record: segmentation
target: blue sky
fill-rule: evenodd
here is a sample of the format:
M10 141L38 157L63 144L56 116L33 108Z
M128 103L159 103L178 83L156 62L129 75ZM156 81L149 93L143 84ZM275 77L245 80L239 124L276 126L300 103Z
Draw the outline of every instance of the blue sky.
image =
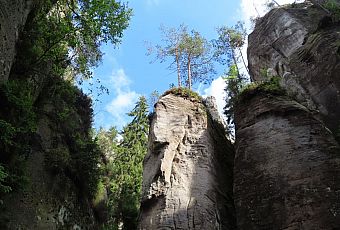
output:
M239 20L245 20L256 13L256 10L262 14L264 11L263 4L264 0L213 0L209 1L203 0L131 0L128 4L133 10L133 16L131 19L129 28L124 32L124 36L121 43L118 48L114 49L113 45L106 45L102 47L103 52L105 53L102 64L94 70L94 77L93 82L100 78L100 83L109 88L110 94L97 97L94 92L93 98L100 101L94 101L94 126L97 128L101 127L108 128L115 125L119 130L130 120L126 115L134 106L139 96L143 95L148 98L152 91L156 90L161 93L168 89L171 83L176 83L176 73L172 73L166 69L167 65L164 63L156 63L150 64L152 57L146 55L145 40L155 44L159 44L161 39L161 34L159 30L160 25L162 24L168 27L177 27L182 23L186 24L190 29L194 29L198 31L209 40L217 37L216 36L215 28L223 25L232 26ZM224 84L223 80L217 74L211 86L197 85L193 88L203 95L214 95L217 99L220 111L223 106L223 92ZM86 90L88 82L82 87ZM279 2L286 2L290 0L282 0Z

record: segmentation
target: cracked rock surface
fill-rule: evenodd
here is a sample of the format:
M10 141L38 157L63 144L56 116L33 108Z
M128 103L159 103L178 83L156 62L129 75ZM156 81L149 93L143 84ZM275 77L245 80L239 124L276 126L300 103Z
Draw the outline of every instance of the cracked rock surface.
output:
M148 153L145 158L144 164L141 212L139 224L139 229L235 229L235 221L232 194L232 176L234 151L231 143L226 137L223 125L216 120L216 110L209 99L207 107L200 102L190 100L190 99L169 94L162 97L156 105L154 114L151 120Z

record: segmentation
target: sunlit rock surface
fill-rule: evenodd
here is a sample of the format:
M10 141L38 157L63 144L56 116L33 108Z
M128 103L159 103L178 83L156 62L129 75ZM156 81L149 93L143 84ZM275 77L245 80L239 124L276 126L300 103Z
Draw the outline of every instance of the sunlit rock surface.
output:
M282 76L282 86L287 89L290 96L312 110L317 110L320 114L327 127L334 132L339 128L340 122L340 46L340 27L339 22L335 22L321 7L308 3L299 4L272 10L258 22L254 30L249 37L248 58L251 78L255 81L260 81L265 80L265 73L268 72L272 75Z
M198 101L169 94L160 99L156 105L151 121L148 153L144 160L143 189L139 229L235 229L235 221L232 194L232 182L234 150L232 145L226 137L224 127L218 120L217 111L210 98L207 103L207 107Z

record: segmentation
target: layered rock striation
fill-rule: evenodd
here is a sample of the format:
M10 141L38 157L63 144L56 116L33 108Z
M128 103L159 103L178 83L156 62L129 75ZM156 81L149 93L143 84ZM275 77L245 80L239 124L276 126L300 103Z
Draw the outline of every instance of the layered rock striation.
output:
M210 99L207 106L196 100L168 94L162 97L155 106L155 110L151 120L148 152L144 160L143 189L139 229L236 229L235 223L232 188L234 150L232 144L226 137L224 126L218 120L217 112Z
M322 118L329 129L336 131L340 124L340 82L339 78L340 68L340 25L335 19L322 8L307 1L306 3L291 5L273 10L259 20L254 30L249 37L248 57L250 74L253 81L261 81L266 80L266 72L270 75L274 75L282 77L282 87L286 89L290 96L310 109L319 111Z
M235 116L237 128L236 135L236 151L234 173L234 192L237 221L239 229L335 229L340 226L340 202L339 198L340 192L340 149L332 134L321 121L316 118L306 107L286 97L261 93L257 93L243 102L237 107Z
M271 76L280 76L280 93L254 86L242 93L235 111L236 134L234 176L234 198L238 229L337 229L340 225L340 179L340 148L336 138L340 122L340 86L339 23L335 20L322 8L310 2L295 4L272 10L258 22L253 33L249 37L248 57L251 79L259 84L268 81Z

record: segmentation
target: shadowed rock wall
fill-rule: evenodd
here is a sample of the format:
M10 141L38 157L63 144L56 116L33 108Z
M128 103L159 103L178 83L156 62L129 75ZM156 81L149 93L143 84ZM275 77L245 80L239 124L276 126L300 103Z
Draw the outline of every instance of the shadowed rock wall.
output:
M265 78L262 73L267 71L270 75L282 76L282 86L287 90L289 95L310 109L319 111L322 118L328 128L334 132L339 128L340 122L340 46L340 26L339 21L337 22L320 7L307 2L303 3L272 10L259 21L254 30L249 36L248 58L250 74L253 81L261 81Z
M272 76L281 76L280 86L286 91L287 95L276 95L256 89L244 93L235 109L236 137L236 147L234 171L234 195L238 229L338 229L340 225L340 151L339 144L335 139L340 122L340 87L339 22L333 19L319 6L307 2L272 10L259 21L249 38L248 56L251 79L256 82L265 81Z
M241 103L236 110L236 150L234 174L234 187L235 205L239 229L335 229L340 226L340 150L330 131L305 107L285 97L257 93L257 95Z
M16 43L23 28L25 24L28 15L31 9L33 4L33 0L0 0L0 63L0 82L7 80L16 54Z

